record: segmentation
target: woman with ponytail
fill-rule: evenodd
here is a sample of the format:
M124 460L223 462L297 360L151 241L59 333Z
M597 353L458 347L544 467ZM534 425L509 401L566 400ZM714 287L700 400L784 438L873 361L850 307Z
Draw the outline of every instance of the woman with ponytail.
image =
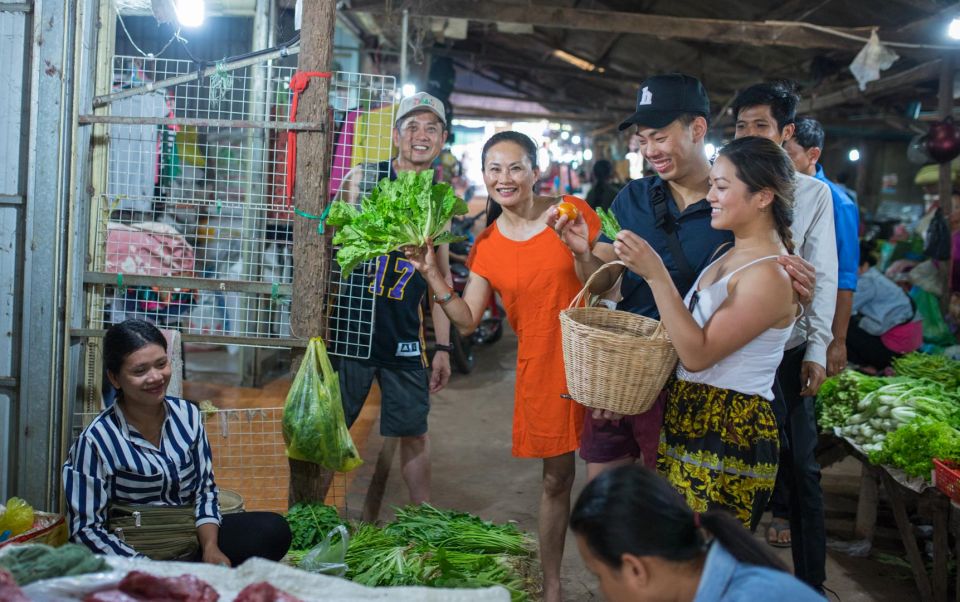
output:
M682 602L730 602L774 597L792 602L822 601L822 597L786 572L785 566L724 510L693 511L667 482L649 470L635 466L625 466L602 473L586 486L576 503L570 519L570 525L587 568L597 576L607 602L663 601Z
M763 138L751 137L736 139L721 150L710 172L711 227L733 232L734 246L704 269L684 299L677 290L660 257L645 240L628 231L619 232L613 248L628 267L648 281L663 322L680 358L675 380L670 386L659 448L658 469L681 492L694 510L702 513L715 508L729 508L746 527L755 528L773 490L778 464L778 431L771 404L776 371L800 309L788 274L776 259L794 251L790 233L794 186L794 168L787 154L776 144Z
M481 320L490 294L500 294L510 323L519 340L513 423L513 456L543 459L543 486L539 511L539 540L545 602L561 601L560 570L575 470L574 452L579 446L585 408L563 395L567 394L558 312L566 308L581 288L570 251L546 222L559 199L537 195L533 189L539 177L536 145L527 135L507 130L491 137L484 145L481 158L488 199L487 213L489 225L472 247L469 263L471 272L462 298L456 296L439 274L432 247L407 250L407 257L427 279L437 303L464 335L473 331ZM599 234L600 219L585 201L568 196L584 219L587 242L592 246Z

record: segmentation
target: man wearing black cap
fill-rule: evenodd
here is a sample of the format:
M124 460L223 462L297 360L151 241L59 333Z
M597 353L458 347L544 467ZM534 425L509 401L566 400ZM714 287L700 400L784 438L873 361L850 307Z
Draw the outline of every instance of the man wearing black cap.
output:
M732 241L732 233L711 228L711 207L707 200L711 165L705 151L705 137L708 131L709 99L700 81L689 75L669 74L651 77L643 83L638 94L636 112L619 125L622 131L635 125L641 153L656 171L656 175L632 181L618 194L611 207L626 235L644 238L663 259L679 292L685 294L697 276L710 262L719 246ZM596 412L585 420L580 453L588 464L588 479L609 468L632 463L641 456L645 464L654 468L663 409L663 398L652 409L643 415L622 417ZM587 244L580 221L570 224L562 217L556 225L563 239L575 254L577 274L584 281L603 264L618 259L610 239L602 235L592 251ZM626 270L618 309L660 319L650 288L639 274ZM784 261L800 295L805 296L811 287L810 266L792 259ZM608 269L607 275L596 279L592 292L599 294L613 287L619 273Z

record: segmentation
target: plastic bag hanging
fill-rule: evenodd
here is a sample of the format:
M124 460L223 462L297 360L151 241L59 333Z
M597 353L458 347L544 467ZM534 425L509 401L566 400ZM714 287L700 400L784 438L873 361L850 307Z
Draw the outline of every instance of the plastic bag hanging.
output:
M880 71L888 69L900 57L896 53L881 43L875 29L871 34L870 39L857 55L849 67L857 81L860 90L864 91L868 83L880 79Z
M362 462L345 422L337 373L333 370L322 339L318 337L309 341L305 355L287 396L284 407L282 422L282 429L288 457L317 464L334 471L347 472L360 466Z

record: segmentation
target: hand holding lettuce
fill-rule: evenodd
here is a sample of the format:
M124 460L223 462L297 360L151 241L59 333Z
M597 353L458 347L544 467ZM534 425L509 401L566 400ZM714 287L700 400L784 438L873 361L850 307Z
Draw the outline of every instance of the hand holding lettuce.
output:
M434 171L428 170L418 173L410 171L397 173L397 180L382 179L370 195L363 199L359 210L351 204L339 201L332 204L326 223L337 228L332 242L339 248L336 258L344 273L349 273L362 261L373 259L406 246L423 247L429 239L436 245L460 241L466 238L454 236L445 229L453 216L466 214L468 210L466 203L454 194L452 187L445 183L433 184Z

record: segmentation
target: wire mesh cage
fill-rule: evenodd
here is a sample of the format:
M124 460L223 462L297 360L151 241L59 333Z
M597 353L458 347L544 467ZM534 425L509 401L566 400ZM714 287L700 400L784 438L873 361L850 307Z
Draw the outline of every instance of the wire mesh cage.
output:
M126 317L139 317L216 343L219 337L301 338L290 329L291 286L293 282L293 197L287 186L288 160L287 145L292 93L288 84L296 68L272 65L269 61L222 64L201 73L191 61L116 55L113 60L113 91L104 101L111 111L105 122L107 151L105 192L96 198L93 253L87 283L92 289L90 328L98 328ZM393 77L335 72L330 82L331 163L329 167L330 197L356 202L389 172L396 91ZM334 354L357 358L369 358L374 314L373 291L355 278L342 277L336 262L329 262L326 337Z
M290 476L289 462L286 456L281 424L283 408L279 408L223 409L203 412L206 434L211 447L214 477L219 488L234 491L242 496L245 510L287 513ZM334 473L324 503L337 507L341 516L347 517L347 487L349 475L345 473ZM98 413L81 413L75 415L74 438L97 417Z

